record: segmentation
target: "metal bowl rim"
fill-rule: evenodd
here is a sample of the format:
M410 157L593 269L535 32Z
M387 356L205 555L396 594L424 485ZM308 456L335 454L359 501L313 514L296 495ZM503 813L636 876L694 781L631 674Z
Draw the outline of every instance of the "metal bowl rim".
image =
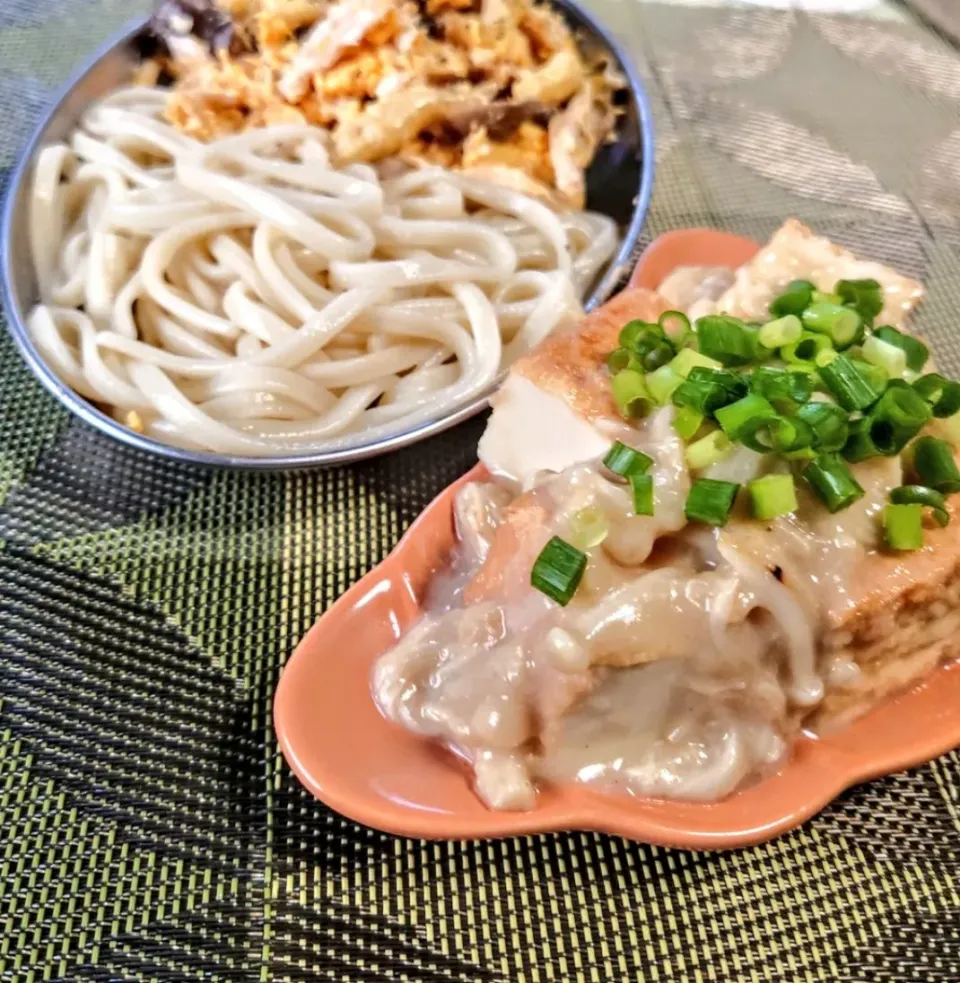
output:
M23 311L15 304L11 252L15 207L26 190L28 173L48 129L71 93L101 61L132 40L148 21L141 17L127 24L103 44L71 76L57 92L49 108L34 129L14 168L7 190L0 222L0 297L12 337L25 361L44 387L71 412L98 431L140 451L155 454L186 464L252 470L289 470L354 462L397 450L444 431L482 411L497 383L468 403L456 408L442 417L372 443L333 450L260 457L250 457L191 450L167 444L136 433L104 413L61 381L37 351L27 331ZM654 143L652 113L646 91L638 73L623 46L576 0L549 0L553 5L571 10L609 48L624 73L637 111L642 155L640 185L633 214L620 247L588 301L588 309L607 299L625 273L624 269L636 245L649 208L654 178Z

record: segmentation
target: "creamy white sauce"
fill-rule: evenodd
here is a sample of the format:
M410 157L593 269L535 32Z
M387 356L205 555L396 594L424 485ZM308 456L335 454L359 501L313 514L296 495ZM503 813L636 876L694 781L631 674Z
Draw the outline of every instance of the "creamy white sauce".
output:
M686 684L694 671L682 660L670 660L607 674L595 691L564 719L556 742L536 764L536 773L551 781L574 780L637 795L712 801L730 793L750 774L775 762L782 755L783 743L776 726L764 717L763 709L750 706L749 691L739 685L704 693Z
M868 518L900 476L895 465L857 465L858 478L868 491L860 513L837 519L806 501L800 515L765 523L737 517L722 530L686 525L681 509L690 480L661 420L652 419L636 444L652 449L652 434L660 440L654 469L658 503L655 517L634 516L629 494L594 461L539 479L531 500L546 510L541 542L551 533L569 537L573 518L586 505L602 509L611 529L605 541L589 550L588 569L570 605L561 608L528 585L527 572L506 595L464 606L461 591L496 546L493 530L505 514L503 484L467 485L455 509L462 545L453 577L428 601L426 618L377 664L372 689L383 712L406 727L449 744L476 767L478 793L493 808L530 808L538 780L575 780L632 793L702 800L717 799L776 764L794 735L797 712L823 699L825 673L849 686L853 670L816 664L816 642L826 614L843 604L855 564L872 548L875 531Z
M827 686L856 686L858 669L848 658L831 655L818 664L818 644L826 624L849 608L858 563L878 544L878 515L891 489L903 481L899 459L878 459L852 467L866 495L836 517L826 512L798 480L798 513L766 523L752 520L739 508L723 530L687 524L683 510L691 480L669 407L617 436L653 457L655 516L635 516L630 492L599 464L613 436L522 376L512 375L501 390L479 452L496 480L462 489L455 508L460 550L428 602L424 619L376 664L373 693L384 714L418 733L443 741L474 766L478 794L492 808L531 809L539 781L576 781L637 795L712 801L777 766L795 736L804 713L822 701ZM572 540L577 514L589 506L606 516L607 537L588 551L588 566L572 602L563 608L529 586L531 559L552 534ZM718 304L747 288L730 270L687 268L670 276L660 289L679 310ZM709 476L742 483L784 464L740 448L709 471ZM792 277L811 274L781 249L761 257L770 276L760 275L751 304ZM814 247L817 284L848 275ZM515 575L483 586L490 567L499 565ZM464 604L464 585L482 588ZM501 523L511 524L511 535L497 534Z
M767 319L770 303L792 279L810 280L820 291L831 292L839 279L875 279L882 285L884 305L877 323L900 325L922 295L922 287L874 261L861 260L824 238L812 234L797 222L789 220L751 261L735 270L719 267L680 267L665 279L658 290L671 302L687 312L692 319L711 313L723 312L749 321Z
M661 282L658 291L673 309L692 312L705 303L710 304L716 301L734 282L734 270L728 267L718 266L682 266L677 268Z

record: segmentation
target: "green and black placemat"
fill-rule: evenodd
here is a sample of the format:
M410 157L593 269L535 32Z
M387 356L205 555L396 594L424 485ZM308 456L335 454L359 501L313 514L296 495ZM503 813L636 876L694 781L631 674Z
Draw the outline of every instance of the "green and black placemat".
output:
M478 983L732 981L954 981L960 978L960 755L850 791L815 821L766 847L712 855L658 849L588 833L485 843L429 843L394 838L347 823L305 794L283 764L272 727L271 697L284 661L308 626L350 583L382 558L420 509L473 461L481 420L381 461L309 474L249 475L188 469L122 449L72 420L40 390L4 336L0 349L0 969L1 981L446 981ZM593 0L593 6L631 47L648 82L656 109L658 178L646 238L680 225L710 225L763 238L789 214L928 283L930 295L919 320L948 369L960 367L960 55L921 26L827 15ZM0 164L6 164L70 65L132 13L122 0L1 0L0 5Z

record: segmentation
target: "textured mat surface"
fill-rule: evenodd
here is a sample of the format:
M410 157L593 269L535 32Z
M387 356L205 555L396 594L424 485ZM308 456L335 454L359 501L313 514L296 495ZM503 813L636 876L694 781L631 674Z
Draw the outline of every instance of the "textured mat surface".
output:
M393 838L347 823L306 796L282 763L271 722L271 696L284 661L303 632L346 586L377 562L431 497L473 462L480 421L378 462L312 474L250 476L190 470L124 451L68 418L38 387L3 336L0 358L0 981L202 981L395 980L520 983L548 981L954 981L960 978L960 754L950 754L925 768L853 790L803 829L764 847L719 856L669 851L588 834L475 844L424 843ZM658 180L647 236L692 223L765 237L788 213L929 283L929 297L920 318L948 369L960 370L960 56L935 35L915 25L770 11L593 1L595 7L633 48L656 105ZM0 4L0 167L6 164L69 65L132 13L122 0L3 0Z

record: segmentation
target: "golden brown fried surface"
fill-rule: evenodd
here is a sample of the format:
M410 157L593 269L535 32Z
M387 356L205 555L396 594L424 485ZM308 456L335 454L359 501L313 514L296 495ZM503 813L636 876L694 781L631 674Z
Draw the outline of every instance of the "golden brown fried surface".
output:
M923 297L923 285L877 262L859 259L846 249L819 235L795 218L786 220L756 256L737 270L733 285L714 302L709 305L712 309L750 320L767 318L769 305L786 283L795 278L810 279L820 291L832 291L837 279L874 279L883 287L884 307L876 323L900 325ZM690 314L699 316L703 311L694 310Z
M825 700L808 718L799 713L796 723L825 728L849 720L882 700L924 679L936 665L960 657L960 506L952 506L952 522L944 529L929 527L925 533L926 546L919 552L899 554L872 551L858 561L847 586L851 604L828 609L819 643L821 668L825 673L833 662L853 664L857 669L846 680L828 681ZM606 355L617 346L618 331L632 318L655 321L668 306L660 295L640 288L622 292L571 330L554 335L517 363L513 370L550 395L562 398L573 411L589 422L617 417L605 364ZM814 278L822 271L822 285L831 286L837 278L874 277L885 287L887 306L883 317L899 322L923 295L919 284L877 264L863 262L793 220L786 222L756 259L738 271L737 281L717 308L744 311L768 302L765 295L776 288L768 275L770 264L790 267L798 275ZM483 568L467 590L468 602L507 597L520 587L546 537L546 514L534 491L520 497L506 510Z
M641 288L633 288L622 291L601 307L584 317L573 330L555 334L515 364L514 371L524 376L545 392L560 397L578 414L589 420L613 417L620 418L612 397L605 363L607 355L617 347L619 332L626 323L635 319L655 322L668 307L660 294Z
M876 553L867 557L856 572L854 602L848 611L836 617L824 636L824 656L846 658L857 665L861 673L847 686L828 688L826 699L815 715L819 725L847 721L881 700L922 680L936 665L960 657L960 508L950 503L951 523L945 528L927 528L924 547L920 552L898 555Z
M546 393L561 398L577 413L589 420L619 416L610 394L605 365L606 356L616 347L619 331L626 322L633 319L656 320L665 307L661 297L645 288L624 290L595 311L585 316L574 329L553 335L515 364L512 371L525 377ZM504 510L503 520L497 529L484 565L465 590L465 601L470 604L505 597L528 583L530 567L548 538L547 526L548 514L535 491L519 497Z
M585 190L583 172L616 123L612 95L624 85L600 53L582 51L558 13L531 0L429 0L421 7L403 0L163 0L153 23L163 53L143 66L139 80L150 85L167 76L173 81L166 117L180 130L204 141L254 127L301 121L329 129L332 151L338 162L377 161L394 154L415 165L443 164L550 196L556 188L565 204L583 207Z

